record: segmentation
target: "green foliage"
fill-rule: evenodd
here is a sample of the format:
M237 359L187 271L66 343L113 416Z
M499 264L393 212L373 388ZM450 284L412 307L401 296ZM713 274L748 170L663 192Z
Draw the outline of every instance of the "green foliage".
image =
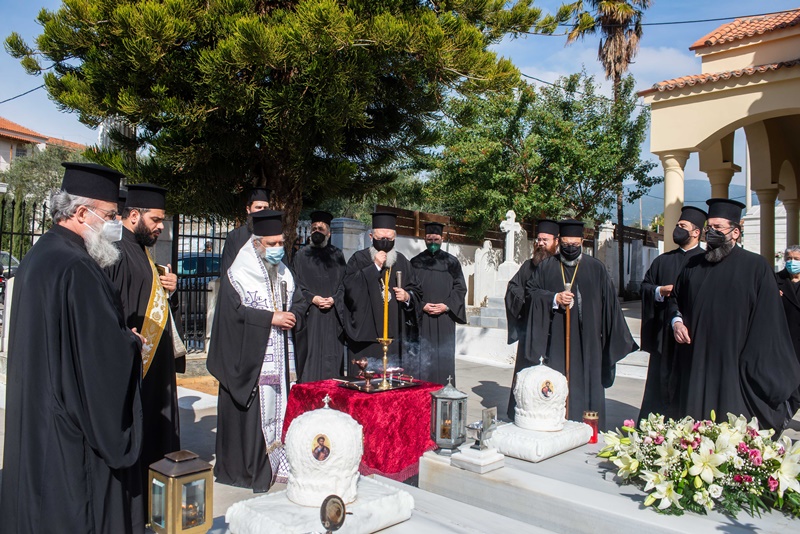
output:
M629 183L628 201L636 200L661 178L648 175L655 165L640 159L640 147L645 135L649 118L648 110L636 111L633 79L629 77L621 85L620 98L616 103L596 94L594 79L582 73L562 78L555 86L546 86L537 91L528 86L503 94L451 100L447 109L450 120L442 123L440 130L443 148L441 152L428 155L426 163L434 175L426 189L430 201L442 205L449 214L472 225L476 235L495 225L512 208L521 219L568 216L597 223L606 218L624 182Z
M287 209L287 222L291 228L304 203L317 205L329 198L363 195L380 189L397 177L391 165L400 158L413 155L433 141L428 123L447 93L469 94L505 88L518 82L517 68L486 49L507 34L527 31L541 16L528 0L518 0L512 6L501 0L459 0L425 3L392 0L66 0L56 12L43 10L37 18L44 28L33 50L15 33L6 39L6 48L32 73L43 74L47 90L63 111L76 112L83 123L94 127L106 118L122 118L136 127L136 138L122 143L122 155L99 152L92 159L112 163L136 182L145 180L170 187L171 210L198 215L238 215L237 192L249 185L264 185L274 190L277 207Z
M649 224L649 229L654 232L658 232L660 227L664 227L664 216L663 212L653 217L653 218Z

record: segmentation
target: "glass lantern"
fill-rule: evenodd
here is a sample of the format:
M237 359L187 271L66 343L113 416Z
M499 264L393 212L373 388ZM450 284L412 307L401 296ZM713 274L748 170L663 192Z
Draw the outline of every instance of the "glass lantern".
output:
M158 534L205 534L211 528L213 521L212 497L213 493L212 465L198 458L198 454L185 450L169 453L161 460L150 465L149 472L150 487L149 514L150 528Z
M467 394L456 389L451 383L452 378L448 377L448 384L441 389L430 393L432 397L431 418L431 438L436 444L438 448L436 452L440 454L449 455L456 451L459 446L466 441Z

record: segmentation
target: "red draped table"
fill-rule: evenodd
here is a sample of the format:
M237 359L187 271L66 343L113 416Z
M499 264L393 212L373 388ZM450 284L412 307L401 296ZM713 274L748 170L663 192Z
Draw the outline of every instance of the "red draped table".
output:
M294 385L290 391L283 428L283 438L294 418L305 412L324 407L323 398L327 395L331 397L330 407L349 414L363 427L364 439L364 452L359 471L364 475L376 474L401 481L418 474L419 460L423 453L436 447L430 436L431 402L430 392L441 389L442 385L420 381L417 387L370 394L342 387L334 379Z

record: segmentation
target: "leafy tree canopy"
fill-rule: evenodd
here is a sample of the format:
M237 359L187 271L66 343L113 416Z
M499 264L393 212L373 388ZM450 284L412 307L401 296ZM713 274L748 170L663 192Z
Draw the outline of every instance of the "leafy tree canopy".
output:
M48 200L49 193L60 186L65 171L61 164L66 161L79 162L87 162L86 158L79 152L54 145L50 145L42 151L30 145L27 156L14 158L7 172L3 173L2 178L8 185L8 193L16 200L39 205Z
M450 215L472 224L477 235L496 225L511 208L522 218L558 217L566 215L596 223L606 219L624 182L629 182L628 201L636 200L662 178L649 175L655 164L641 160L640 153L650 116L646 108L637 112L633 77L626 77L620 85L620 99L616 102L597 94L594 78L582 73L561 78L555 86L545 86L538 90L528 85L514 91L486 96L452 99L447 106L449 120L441 124L442 152L428 155L426 164L434 171L426 190L431 201L442 205Z
M304 201L315 204L329 198L376 190L396 177L391 165L398 158L413 154L434 140L427 124L447 93L470 94L510 87L519 81L515 66L486 49L505 35L526 32L542 15L530 0L435 0L428 2L400 0L65 0L57 12L42 10L37 19L44 28L33 49L15 33L6 39L6 47L32 75L43 75L48 92L64 112L77 112L82 123L95 127L106 118L121 118L137 128L135 139L118 138L124 151L94 153L92 158L119 168L135 181L150 181L170 187L172 210L186 213L233 215L239 210L236 193L247 185L264 185L274 190L278 208L287 209L287 225L292 229Z

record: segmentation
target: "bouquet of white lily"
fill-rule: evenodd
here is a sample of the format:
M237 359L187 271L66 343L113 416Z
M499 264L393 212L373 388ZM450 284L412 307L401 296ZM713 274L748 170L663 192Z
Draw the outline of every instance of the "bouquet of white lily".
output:
M744 508L751 516L774 508L796 517L800 517L800 441L794 443L787 437L772 441L773 430L760 430L756 417L749 422L744 417L728 414L728 422L716 423L713 411L710 420L696 421L690 417L676 421L654 413L641 420L638 431L633 420L626 420L622 430L602 433L606 445L597 456L611 460L618 469L617 474L623 481L639 484L648 495L644 506L656 505L655 509L661 513L680 515L685 509L704 514L716 508L734 517Z

